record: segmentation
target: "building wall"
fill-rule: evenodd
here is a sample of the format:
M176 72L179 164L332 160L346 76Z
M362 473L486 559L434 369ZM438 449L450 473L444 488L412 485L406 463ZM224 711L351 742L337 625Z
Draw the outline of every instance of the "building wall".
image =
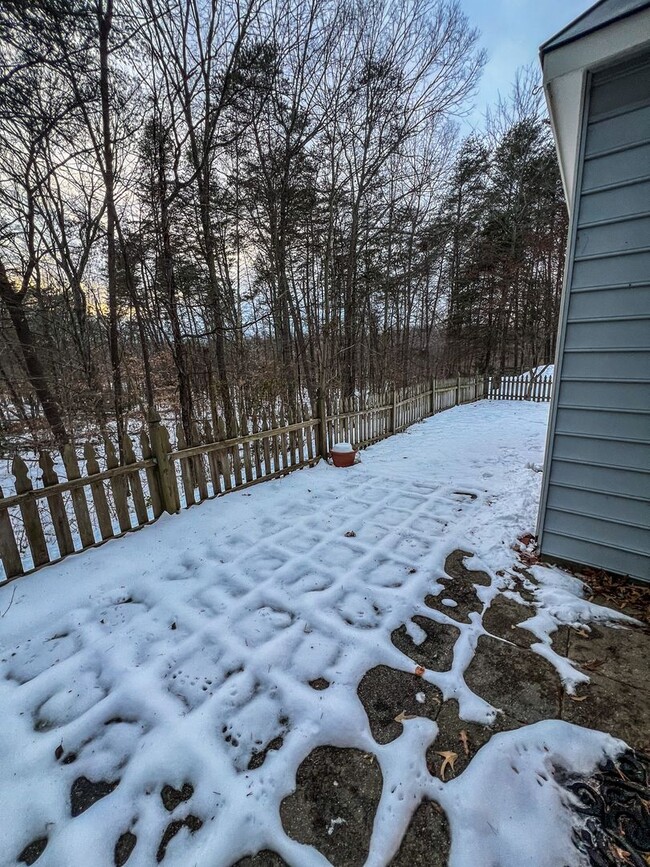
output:
M541 552L548 557L576 562L650 581L650 53L642 58L595 73L589 81L584 104L585 117L578 166L575 203L561 325L555 399L553 403L539 529Z

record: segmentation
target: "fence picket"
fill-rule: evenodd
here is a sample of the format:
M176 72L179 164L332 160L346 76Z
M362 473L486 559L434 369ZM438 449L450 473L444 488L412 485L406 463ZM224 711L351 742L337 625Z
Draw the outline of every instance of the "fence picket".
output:
M297 461L296 454L295 431L291 431L286 434L289 466L294 466ZM295 421L295 416L290 406L285 412L285 425L293 425Z
M126 532L131 529L126 483L125 477L122 475L111 477L110 484L113 495L119 527L121 532ZM107 469L113 469L119 466L117 455L110 439L105 438L106 459Z
M302 433L304 446L306 449L306 456L307 460L312 461L314 457L313 444L313 427L307 426L302 428ZM303 423L306 419L306 413L303 409L302 416ZM303 453L304 455L304 448Z
M80 538L82 550L95 544L95 538L89 513L86 497L82 487L71 489L71 497L77 525L77 530ZM77 458L73 446L67 443L62 450L62 457L68 481L81 478Z
M240 446L239 444L234 444L230 450L232 454L232 464L235 483L235 486L241 486L243 483L242 466ZM235 427L236 429L240 426L236 418L235 421Z
M220 469L219 465L217 452L213 451L207 452L209 475L212 488L213 496L217 496L221 491ZM210 421L206 420L204 424L203 441L205 445L212 444L215 440L213 430Z
M276 471L282 468L283 469L287 467L287 460L286 443L284 435L280 434L274 438L277 440L280 454L278 463L276 467ZM274 427L279 427L284 426L285 422L282 420L274 423Z
M204 462L203 455L196 455L192 460L192 465L194 477L195 485L199 493L199 503L209 498L206 472ZM198 425L195 421L192 425L193 440L198 444L202 443Z
M268 475L273 472L273 468L271 460L270 439L267 435L262 439L262 446L264 461L264 475ZM263 410L262 414L261 429L263 433L269 430L268 420L265 412Z
M36 502L30 498L20 502L20 509L34 565L39 566L48 563L50 559L38 509ZM17 494L28 493L33 489L26 464L17 454L12 463L12 470L15 480L15 489Z
M140 477L139 472L136 468L134 471L126 476L129 486L137 521L139 527L149 522L149 518ZM123 439L123 447L124 461L125 465L136 464L136 459L132 442L128 434L125 433Z
M251 482L253 479L251 456L251 445L247 442L243 442L241 447L243 452L244 470L246 482ZM247 437L249 432L245 413L243 411L240 423L240 436L243 438Z
M224 483L224 488L227 492L233 488L233 479L230 455L228 450L218 451L218 460L220 465ZM218 422L217 441L224 441L226 437L225 425L223 419L219 418Z
M163 507L160 489L160 484L156 467L147 467L145 471L153 515L154 521L163 513ZM149 438L144 427L140 434L140 440L141 452L143 460L148 460L152 458L153 454Z
M294 466L296 462L296 439L294 431L290 431L287 435L287 444L289 464L290 466ZM295 415L290 407L285 413L285 425L292 425L295 421Z
M7 578L12 578L23 574L24 570L20 553L16 540L8 509L0 507L0 557ZM0 486L0 501L4 495Z
M196 503L194 488L193 474L190 459L186 458L180 458L180 464L181 478L185 495L186 505L188 507ZM187 448L187 444L182 426L180 423L176 425L177 450L181 450Z
M253 455L255 470L255 478L260 479L263 475L261 461L261 444L259 440L255 440L253 444ZM252 429L254 435L260 432L258 417L256 412L252 412Z
M308 457L307 436L306 436L308 428L303 425L305 420L303 408L299 405L298 409L297 422L302 425L298 430L298 451L299 463L303 463Z
M273 472L276 472L280 470L280 445L278 435L273 435L270 439L270 441L273 453ZM271 430L277 429L278 425L275 409L272 405L271 410Z
M113 537L114 533L105 491L103 481L95 481L90 484L93 502L102 540ZM100 473L99 466L94 448L89 441L84 446L84 458L86 462L87 475L91 476Z
M60 555L65 556L74 552L74 546L68 518L62 493L55 493L47 497L48 506L51 516ZM59 479L54 467L53 459L47 451L42 450L39 455L39 463L42 473L43 488L51 487L59 484Z

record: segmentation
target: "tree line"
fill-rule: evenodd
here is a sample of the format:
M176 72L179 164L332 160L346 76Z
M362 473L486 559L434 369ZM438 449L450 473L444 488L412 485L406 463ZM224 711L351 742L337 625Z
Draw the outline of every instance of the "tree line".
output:
M63 445L82 428L115 426L121 442L126 419L154 404L176 410L190 445L196 417L219 416L232 436L246 410L279 400L286 406L313 406L320 388L345 396L453 372L504 371L547 362L553 353L566 231L566 214L550 130L530 79L520 78L512 99L497 106L484 132L459 141L457 117L467 108L485 62L478 35L455 0L4 0L0 10L0 425Z

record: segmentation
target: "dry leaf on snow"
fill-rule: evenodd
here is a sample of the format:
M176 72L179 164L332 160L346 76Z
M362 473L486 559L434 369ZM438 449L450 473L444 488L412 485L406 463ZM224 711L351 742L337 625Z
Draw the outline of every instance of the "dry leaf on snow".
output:
M440 777L444 782L445 778L445 772L448 766L453 774L455 762L458 757L458 754L452 751L438 751L437 754L441 756L443 760L440 770Z
M425 671L425 668L419 665L415 667L415 674L420 677L424 675Z

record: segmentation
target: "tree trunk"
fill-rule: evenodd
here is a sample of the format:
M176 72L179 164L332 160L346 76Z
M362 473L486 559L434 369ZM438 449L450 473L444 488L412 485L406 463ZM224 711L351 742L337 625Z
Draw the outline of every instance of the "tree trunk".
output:
M107 221L106 233L107 243L107 271L109 318L109 348L112 374L114 406L117 428L117 438L121 453L124 431L123 408L123 392L120 363L118 324L116 252L116 216L114 190L114 158L111 134L109 80L109 38L112 26L113 0L106 0L106 9L104 13L103 0L99 0L97 10L99 31L100 86L104 167L104 175Z
M60 407L50 388L44 369L41 363L33 336L22 303L22 297L12 289L10 282L5 271L4 265L0 260L0 296L7 309L20 345L29 380L41 404L44 414L60 449L69 442L69 436L64 423Z

